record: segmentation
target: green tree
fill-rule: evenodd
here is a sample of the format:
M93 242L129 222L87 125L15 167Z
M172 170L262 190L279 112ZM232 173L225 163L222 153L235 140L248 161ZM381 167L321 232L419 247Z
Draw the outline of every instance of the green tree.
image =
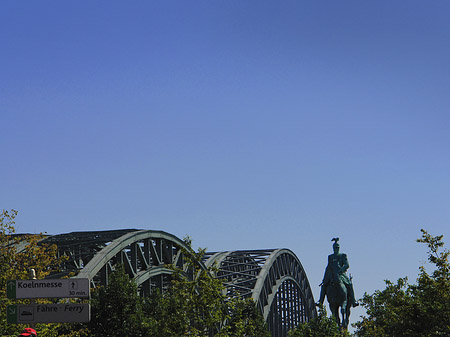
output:
M249 298L245 299L239 298L234 298L227 302L229 314L226 323L221 331L221 336L246 336L265 337L271 336L270 332L269 332L261 314L258 310L254 301Z
M143 309L143 301L138 292L137 285L131 281L129 277L125 272L123 266L119 266L110 276L108 285L104 287L99 287L93 294L91 302L92 306L91 321L88 325L91 337L100 336L98 337L109 336L132 336L136 337L143 336L148 336L145 327L145 320Z
M302 323L296 328L289 331L288 335L291 337L340 337L349 336L348 332L340 329L336 321L333 317L328 317L325 307L322 304L319 308L318 315L316 318L312 319L308 322Z
M416 241L426 244L428 248L428 260L434 266L431 274L427 272L425 266L421 266L416 284L409 284L406 278L401 278L395 283L387 280L385 290L378 290L371 294L366 293L362 299L362 303L366 310L366 315L361 320L354 324L357 336L374 336L381 337L386 336L407 337L450 336L450 265L448 260L450 252L444 248L443 236L432 236L426 231L422 229L422 237Z
M6 298L6 282L9 280L29 278L29 271L31 268L35 269L37 279L44 278L52 272L58 270L59 266L65 258L58 257L56 245L38 244L45 237L41 234L33 235L15 235L15 219L18 213L16 210L3 210L0 216L0 296L1 300L0 305L0 335L18 335L24 326L22 325L10 325L6 323L6 306L10 304L29 303L29 300L10 300ZM54 325L37 324L37 330L44 331L47 337L58 336ZM22 246L24 249L17 249Z
M221 280L212 277L211 274L215 271L214 268L202 269L200 262L205 251L200 248L197 253L185 252L185 256L188 269L192 271L193 278L186 277L185 271L179 268L167 267L173 268L172 280L169 287L166 291L153 293L146 302L147 313L150 318L149 329L154 335L169 336L232 336L236 337L243 336L253 336L258 337L271 336L268 332L262 316L257 310L254 302L249 299L227 299L225 295L225 288ZM185 242L189 247L191 243L190 239L186 237Z
M159 334L166 336L208 336L210 332L220 329L226 318L226 308L221 291L221 283L207 275L205 271L200 271L195 280L190 280L184 276L174 272L170 287L162 293L158 290L152 294L146 302L146 308L150 318L149 327L155 336Z

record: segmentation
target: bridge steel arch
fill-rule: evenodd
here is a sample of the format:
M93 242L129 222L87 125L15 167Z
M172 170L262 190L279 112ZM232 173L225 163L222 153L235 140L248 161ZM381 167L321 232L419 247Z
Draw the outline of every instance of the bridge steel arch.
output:
M252 298L266 321L273 337L286 336L288 331L296 326L317 316L313 295L305 272L297 256L291 251L287 249L275 249L271 250L246 250L212 253L208 253L205 259L206 266L217 266L215 277L223 280L227 288L227 296L234 297Z
M120 230L81 232L75 232L44 237L41 243L57 244L59 254L69 257L61 267L61 272L50 276L56 278L68 275L77 278L89 278L93 286L106 285L110 274L119 264L123 264L128 275L136 281L142 295L148 295L154 288L165 289L169 285L172 269L168 266L174 266L183 270L189 279L194 279L193 271L189 269L186 260L186 254L194 254L191 248L182 240L171 234L161 231L149 230L125 229ZM267 250L243 250L209 253L205 253L201 268L216 266L214 277L221 279L226 287L227 298L239 297L253 299L268 325L273 337L287 336L287 332L299 324L317 316L313 295L305 271L296 255L290 249L271 249Z
M185 258L187 254L193 254L192 249L183 241L171 234L162 231L130 229L126 230L95 232L76 232L46 237L42 242L45 243L56 244L60 255L69 256L68 260L61 266L61 273L50 275L54 278L75 273L74 278L89 278L93 286L108 284L109 275L119 264L123 264L127 274L135 280L142 294L147 295L155 288L164 289L168 286L173 269L168 267L172 266L182 269L189 278L193 278L193 271L189 269ZM201 268L206 268L202 263Z

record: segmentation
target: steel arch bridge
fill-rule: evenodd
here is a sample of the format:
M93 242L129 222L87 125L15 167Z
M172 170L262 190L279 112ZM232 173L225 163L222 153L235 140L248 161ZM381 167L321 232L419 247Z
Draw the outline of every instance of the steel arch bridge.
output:
M150 230L125 229L117 230L68 233L44 237L42 243L57 244L59 254L69 257L61 267L61 272L50 276L56 278L67 275L77 278L89 278L93 287L108 284L108 277L118 264L123 264L128 275L136 281L142 295L147 295L155 288L164 289L168 287L172 270L169 266L175 266L182 269L191 280L195 276L188 266L186 257L195 253L184 241L171 234L162 231ZM273 249L271 250L246 250L206 253L201 268L214 267L214 277L221 279L226 287L227 297L252 298L268 325L273 337L287 336L287 331L302 322L308 321L317 315L312 292L305 271L296 255L288 249ZM23 244L18 249L24 249Z
M205 263L207 267L216 266L215 277L223 280L227 290L227 297L251 297L255 302L259 310L262 314L273 336L286 336L288 331L300 323L308 321L316 316L316 310L313 295L305 272L300 262L293 252L287 249L275 249L271 250L247 250L212 253L207 253Z

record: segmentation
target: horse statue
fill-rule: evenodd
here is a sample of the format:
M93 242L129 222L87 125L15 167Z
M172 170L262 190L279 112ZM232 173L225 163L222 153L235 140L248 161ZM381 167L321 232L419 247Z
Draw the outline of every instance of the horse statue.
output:
M338 325L343 328L347 329L349 322L351 307L351 300L347 288L343 282L339 282L331 281L327 287L326 291L326 295L330 310ZM341 318L339 315L339 310L340 308Z
M326 295L332 315L334 316L339 326L344 329L348 328L351 307L359 305L355 300L352 281L352 278L347 276L346 272L349 267L348 260L346 254L339 253L340 246L338 242L340 238L333 238L332 241L334 241L333 248L334 253L328 256L328 263L323 280L321 284L321 289L320 298L317 305L323 305L323 302ZM342 320L339 315L339 307L340 308Z

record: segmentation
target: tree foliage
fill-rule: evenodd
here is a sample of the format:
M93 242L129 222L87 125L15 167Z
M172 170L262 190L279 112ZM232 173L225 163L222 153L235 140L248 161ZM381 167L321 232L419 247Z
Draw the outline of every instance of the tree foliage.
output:
M65 258L57 255L57 247L53 245L37 244L43 238L43 234L15 235L15 219L18 213L16 210L3 210L0 216L0 294L1 298L0 307L0 335L18 335L23 328L23 325L8 325L6 322L6 306L10 304L28 303L28 300L10 300L6 298L6 284L8 280L21 279L29 279L29 269L35 269L37 278L42 279L53 271L57 270L59 266ZM58 336L55 330L55 326L40 324L37 327L42 331L44 331L46 336ZM23 245L23 249L17 249Z
M426 244L428 248L428 260L433 266L433 270L430 274L423 265L420 269L416 284L409 284L407 278L401 278L395 283L387 280L385 290L378 290L371 294L365 294L361 302L368 313L358 322L354 324L357 336L390 336L407 337L450 336L450 265L448 260L450 252L444 248L443 236L432 236L426 231L422 229L422 237L416 241Z
M211 277L214 272L214 267L202 270L200 262L205 251L200 249L196 254L185 252L186 261L188 269L192 270L193 280L186 277L184 270L175 267L170 286L165 292L155 292L148 300L147 306L149 310L151 319L150 326L152 332L166 336L208 336L212 335L219 336L251 336L260 337L269 336L267 329L261 314L257 310L254 302L250 299L227 299L225 295L225 289L221 280ZM190 238L185 238L186 245L190 246Z
M217 280L210 277L205 270L197 270L197 275L194 280L190 280L179 271L175 272L169 288L164 292L156 291L148 300L147 307L150 312L152 331L161 333L168 336L185 336L189 335L198 336L208 335L209 331L213 331L220 328L224 321L226 316L226 309L221 292L222 288L222 284Z
M91 317L91 321L88 326L90 331L90 336L148 336L145 327L145 314L143 308L143 299L139 296L137 287L135 283L130 281L129 277L125 272L122 265L117 270L110 275L108 286L98 288L93 294L91 302L92 308Z
M269 332L261 314L258 310L253 300L249 298L245 299L235 298L230 300L227 304L229 314L225 325L221 331L221 336L246 336L263 337L272 335Z
M340 337L349 336L348 331L340 329L336 321L333 317L328 317L325 307L322 304L319 308L317 317L307 322L301 324L296 328L289 331L289 336L292 337Z

